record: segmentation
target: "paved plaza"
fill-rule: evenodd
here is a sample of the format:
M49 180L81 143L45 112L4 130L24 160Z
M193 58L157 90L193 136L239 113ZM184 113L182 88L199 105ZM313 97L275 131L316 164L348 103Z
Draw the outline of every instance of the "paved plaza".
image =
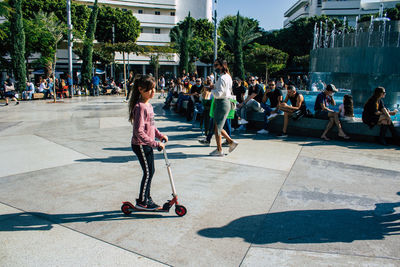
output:
M135 201L142 174L140 166L130 147L132 128L128 121L127 105L121 96L67 98L63 103L50 103L43 101L22 102L18 105L0 106L0 266L281 266L400 266L400 151L398 147L383 147L372 143L331 141L326 143L318 139L292 136L285 140L266 135L261 136L251 132L232 134L240 144L232 154L222 158L208 157L213 148L200 145L197 140L201 133L197 122L195 126L173 112L162 110L162 100L152 100L156 115L156 126L170 138L167 150L171 163L179 198L189 211L185 217L177 217L173 210L166 214L136 213L125 217L120 210L122 201ZM169 199L171 191L162 153L155 152L156 170L152 186L152 198L160 204Z

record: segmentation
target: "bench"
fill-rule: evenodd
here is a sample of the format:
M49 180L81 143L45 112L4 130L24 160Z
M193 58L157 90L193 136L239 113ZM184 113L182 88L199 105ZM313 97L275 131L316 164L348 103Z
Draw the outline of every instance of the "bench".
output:
M326 127L328 123L328 120L323 120L314 118L304 117L296 121L291 119L289 119L288 134L311 137L315 137L319 138ZM361 121L348 122L344 121L341 122L344 132L350 136L352 140L366 141L371 142L375 141L378 135L379 137L380 127L376 126L371 129ZM249 122L249 127L252 128L261 129L264 124L264 114L260 112L250 112L246 115ZM268 130L273 133L277 133L281 131L283 126L283 115L279 115L270 121ZM335 139L338 133L336 125L328 132L328 137ZM400 126L396 124L396 129L400 134ZM386 136L390 136L389 130Z
M56 91L57 97L61 98L68 97L69 97L69 93L68 86L64 86L64 87L61 88L63 89L57 89Z
M44 93L35 93L32 95L32 99L43 99L44 97Z

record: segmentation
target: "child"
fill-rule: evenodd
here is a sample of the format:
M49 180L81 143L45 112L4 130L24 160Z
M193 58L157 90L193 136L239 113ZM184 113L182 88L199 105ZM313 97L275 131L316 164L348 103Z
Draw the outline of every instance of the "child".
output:
M351 95L346 94L343 98L343 105L342 103L339 107L339 114L342 119L346 121L352 121L354 120L354 116L353 99Z
M132 95L129 101L129 120L133 126L133 135L131 141L132 149L138 158L143 171L143 177L141 182L139 198L136 201L136 208L146 210L153 210L161 208L152 201L150 194L151 181L155 171L154 162L153 148L157 148L164 149L164 143L155 141L155 137L162 141L168 142L168 137L160 133L154 124L154 113L152 105L148 102L155 96L155 79L151 76L138 76L134 83Z

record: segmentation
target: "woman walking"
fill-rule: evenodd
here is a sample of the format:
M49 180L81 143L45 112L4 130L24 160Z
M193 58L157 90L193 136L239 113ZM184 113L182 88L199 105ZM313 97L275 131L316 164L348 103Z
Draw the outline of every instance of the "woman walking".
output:
M232 91L232 79L230 75L226 60L217 59L214 63L214 67L217 73L220 74L214 86L211 86L212 90L211 92L214 97L214 128L217 146L217 149L210 153L211 156L224 156L222 149L221 138L221 134L226 139L229 145L229 152L231 152L237 147L238 143L231 138L223 128L231 108L231 104L230 99L232 96L231 89Z

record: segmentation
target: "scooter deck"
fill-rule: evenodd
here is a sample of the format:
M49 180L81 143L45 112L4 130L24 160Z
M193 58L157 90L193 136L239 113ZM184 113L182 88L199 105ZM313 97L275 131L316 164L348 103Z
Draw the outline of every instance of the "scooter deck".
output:
M161 208L152 210L142 209L140 209L135 207L133 208L129 208L130 211L135 212L169 212L169 210L165 210Z
M124 202L122 208L121 206L122 211L126 214L128 214L132 212L164 212L169 212L169 209L164 209L166 208L161 207L157 209L142 209L135 206L132 203L128 202Z

